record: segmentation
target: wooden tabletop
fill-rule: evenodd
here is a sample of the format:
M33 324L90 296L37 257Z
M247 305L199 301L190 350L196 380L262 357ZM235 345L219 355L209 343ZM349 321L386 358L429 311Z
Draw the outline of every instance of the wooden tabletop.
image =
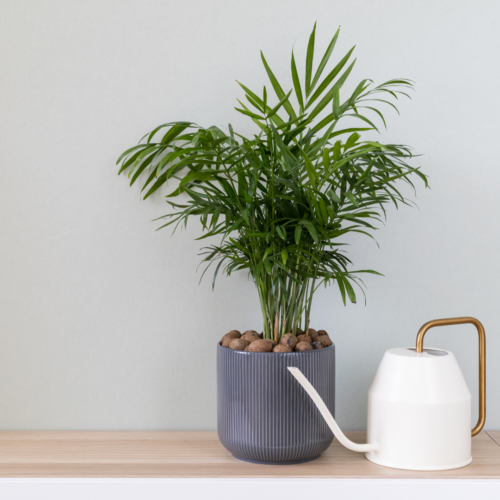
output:
M236 459L220 444L216 431L184 432L0 432L0 477L30 477L63 478L67 477L124 478L162 477L167 478L375 478L488 479L500 479L500 431L482 432L472 440L473 462L464 468L446 471L426 472L398 470L379 466L368 461L362 453L355 453L344 448L335 440L329 449L317 460L304 464L281 466L251 464ZM358 442L365 442L365 432L345 432L349 438Z

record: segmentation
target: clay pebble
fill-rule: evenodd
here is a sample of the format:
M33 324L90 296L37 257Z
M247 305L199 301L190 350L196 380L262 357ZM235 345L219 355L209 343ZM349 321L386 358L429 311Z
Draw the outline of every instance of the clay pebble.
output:
M302 342L306 342L310 344L312 343L312 340L310 336L305 334L301 335L298 335L297 337L297 341L298 343Z
M254 341L248 346L250 352L271 352L273 347L272 348L272 344L269 340L263 339L259 339Z
M241 351L245 350L245 349L249 344L250 346L250 342L246 340L241 338L237 338L232 340L229 345L229 349Z
M313 347L311 343L302 341L298 343L295 348L295 351L306 351L313 350Z
M284 335L281 338L279 343L285 345L289 346L292 349L294 349L297 343L297 339L293 333L288 333Z
M317 341L321 342L325 347L331 346L332 344L332 342L328 335L317 336Z
M309 328L306 333L312 340L313 341L315 341L317 339L318 335L318 333L315 329Z
M313 349L321 349L325 347L322 342L321 342L317 340L315 341L313 341L312 345Z
M242 333L244 334L241 335L250 334L254 334L258 336L259 335L257 331L253 330L248 330Z
M241 337L241 338L250 342L251 343L258 340L261 340L259 336L256 332L245 332Z
M224 347L229 347L230 342L234 339L237 339L241 337L241 333L240 332L236 330L232 330L223 336L221 340L221 345Z

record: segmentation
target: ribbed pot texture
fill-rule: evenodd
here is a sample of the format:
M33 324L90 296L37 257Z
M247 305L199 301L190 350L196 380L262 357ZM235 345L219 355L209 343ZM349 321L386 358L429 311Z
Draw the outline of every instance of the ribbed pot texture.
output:
M235 457L246 461L269 464L288 464L306 462L318 458L331 444L334 436L314 403L288 370L288 366L298 367L319 393L331 413L335 416L335 346L312 351L285 353L256 353L230 350L217 344L218 434L221 442Z

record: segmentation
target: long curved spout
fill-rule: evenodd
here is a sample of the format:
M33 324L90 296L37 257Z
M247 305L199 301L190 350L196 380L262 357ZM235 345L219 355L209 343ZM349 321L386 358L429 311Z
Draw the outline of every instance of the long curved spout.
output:
M339 442L345 447L356 452L363 452L378 451L378 444L376 443L358 444L351 441L345 436L334 419L321 397L299 369L295 367L288 367L288 369L309 395L318 408L323 417Z

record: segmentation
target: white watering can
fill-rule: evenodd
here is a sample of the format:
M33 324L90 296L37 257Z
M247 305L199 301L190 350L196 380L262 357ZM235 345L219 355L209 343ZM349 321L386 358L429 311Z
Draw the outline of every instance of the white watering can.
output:
M484 426L486 414L485 333L482 325L476 318L463 317L430 321L422 326L417 336L416 348L394 348L386 351L368 393L367 444L358 444L349 440L342 432L320 396L298 368L287 367L310 396L340 443L351 451L364 452L367 459L377 464L394 468L412 470L444 470L458 468L468 465L472 461L471 450L471 437L479 433ZM455 357L451 352L439 349L423 349L424 334L432 327L470 323L476 326L479 336L479 419L471 434L471 395Z

